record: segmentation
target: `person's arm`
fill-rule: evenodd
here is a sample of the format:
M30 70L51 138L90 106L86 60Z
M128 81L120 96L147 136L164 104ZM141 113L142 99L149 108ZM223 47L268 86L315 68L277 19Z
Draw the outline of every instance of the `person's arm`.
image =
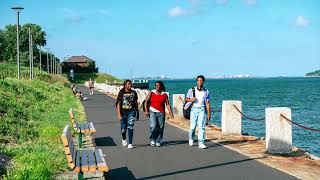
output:
M139 120L139 109L138 100L138 96L136 92L135 93L135 103L136 115L136 119Z
M172 120L174 117L170 104L168 98L168 97L167 95L166 101L167 102L165 102L170 115L171 115Z
M186 99L185 101L188 102L195 102L196 101L196 97L193 97L193 90L191 89L190 88L187 94Z
M121 121L122 117L121 112L121 106L120 108L121 104L120 106L120 100L117 104L117 116L119 121Z
M146 117L149 117L149 113L150 115L148 107L148 103L150 100L151 96L151 92L150 91L146 98L144 103L144 107L147 107L145 109L145 113Z
M207 117L208 121L210 121L211 117L211 109L210 100L209 91L207 92L206 103Z

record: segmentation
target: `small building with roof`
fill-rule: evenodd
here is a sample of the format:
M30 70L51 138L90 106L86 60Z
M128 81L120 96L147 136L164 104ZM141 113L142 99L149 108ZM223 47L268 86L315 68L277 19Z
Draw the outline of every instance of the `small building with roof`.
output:
M73 56L69 58L62 62L62 63L63 72L70 72L71 68L72 69L75 71L73 72L88 73L98 72L98 68L95 67L95 61L92 59L87 57L87 56L81 55L83 56Z

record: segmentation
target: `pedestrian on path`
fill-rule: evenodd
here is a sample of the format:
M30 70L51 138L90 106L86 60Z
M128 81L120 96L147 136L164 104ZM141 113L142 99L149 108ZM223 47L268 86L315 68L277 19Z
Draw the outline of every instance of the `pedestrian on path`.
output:
M187 94L185 109L192 105L190 116L189 142L189 146L193 146L195 136L195 132L197 125L198 127L198 147L202 149L205 149L206 147L204 143L205 141L205 130L206 120L210 120L211 116L210 103L210 97L208 89L204 87L205 77L201 75L196 78L197 84L197 86L190 89L189 90Z
M94 89L94 81L90 78L88 82L89 88L89 94L92 95L93 95Z
M132 90L132 84L131 80L125 80L123 84L123 88L119 91L116 102L117 116L121 123L122 144L121 145L126 146L130 149L134 148L133 147L132 143L133 139L134 125L135 120L140 118L139 117L138 102L137 103L138 97L136 91ZM128 132L128 142L127 144L126 138L127 130Z
M168 98L168 96L165 92L165 87L163 82L158 80L155 84L155 89L150 92L144 102L145 109L145 113L147 117L149 117L150 136L150 145L160 147L162 142L164 130L165 122L165 106L167 107L168 111L173 119L173 115Z

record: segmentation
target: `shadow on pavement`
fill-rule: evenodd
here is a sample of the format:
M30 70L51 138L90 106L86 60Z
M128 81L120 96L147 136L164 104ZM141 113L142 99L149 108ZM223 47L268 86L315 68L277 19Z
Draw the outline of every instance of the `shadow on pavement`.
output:
M110 180L136 180L136 179L132 172L126 167L120 167L122 168L112 169L107 173L104 175L105 179Z
M114 141L111 137L98 137L100 138L95 138L95 142L96 146L117 146Z
M211 168L222 166L238 163L240 163L250 161L257 159L262 159L266 157L262 157L260 158L252 158L244 159L236 161L232 161L223 163L215 164L207 166L205 166L194 168L182 170L177 171L173 172L167 173L156 175L146 177L138 179L140 180L144 180L158 178L162 177L169 176L181 173L186 173L194 171L206 169Z

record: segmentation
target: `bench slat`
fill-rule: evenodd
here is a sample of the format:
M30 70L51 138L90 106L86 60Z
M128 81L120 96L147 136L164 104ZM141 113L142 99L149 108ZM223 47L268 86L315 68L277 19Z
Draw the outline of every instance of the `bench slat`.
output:
M89 123L86 123L84 127L85 129L84 128L85 133L89 133L90 131Z
M90 131L91 133L95 133L96 131L96 130L92 122L90 122L89 125Z
M89 164L89 171L92 172L96 172L96 163L93 150L88 150L88 154Z
M76 153L76 158L74 171L79 173L81 170L81 161L80 160L81 152L78 150L74 152L76 152L75 155Z
M80 127L80 131L81 133L85 133L85 125L87 124L81 124Z
M98 168L99 171L103 172L107 172L109 170L107 165L105 161L105 157L104 159L102 151L101 149L95 149L95 153L96 161Z
M82 172L87 172L89 171L88 160L87 151L85 150L81 150L81 168Z

